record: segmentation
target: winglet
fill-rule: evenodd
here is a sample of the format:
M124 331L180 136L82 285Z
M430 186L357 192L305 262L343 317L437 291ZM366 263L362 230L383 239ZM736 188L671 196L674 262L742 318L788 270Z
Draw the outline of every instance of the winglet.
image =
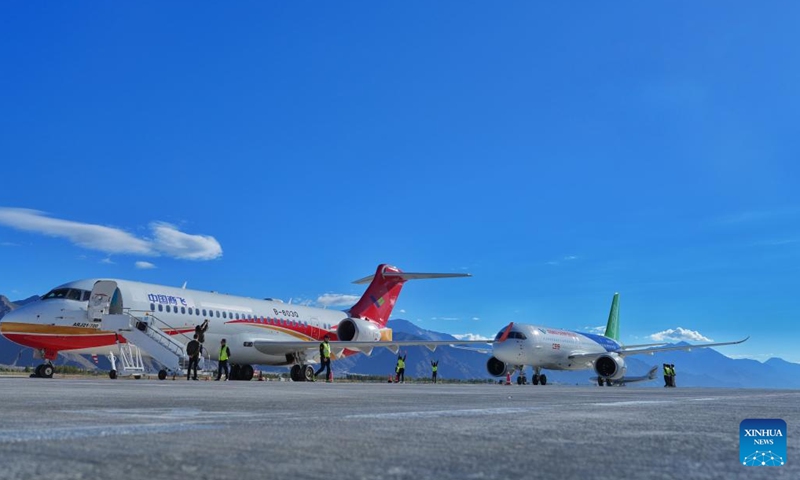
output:
M613 298L606 329L604 336L619 342L619 293L615 293Z

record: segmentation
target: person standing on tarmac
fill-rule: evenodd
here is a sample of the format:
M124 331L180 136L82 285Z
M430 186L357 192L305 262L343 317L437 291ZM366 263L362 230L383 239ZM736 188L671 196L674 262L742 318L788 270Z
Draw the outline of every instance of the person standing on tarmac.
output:
M665 363L663 364L662 365L663 371L663 375L665 383L664 387L669 387L670 385L670 372L669 365Z
M226 343L226 339L221 339L221 345L220 350L218 358L218 370L217 377L214 381L219 381L221 378L224 369L225 375L225 381L229 381L229 375L228 360L231 354L229 348Z
M436 361L431 361L432 375L432 383L436 384L437 383L438 369L438 360Z
M404 356L398 356L397 364L396 368L397 372L397 379L396 383L404 383L405 361L407 356L407 352Z
M330 364L331 350L329 342L329 335L325 335L324 338L319 347L320 353L320 358L321 364L319 369L315 372L314 377L315 379L321 373L323 369L326 369L326 382L331 383L331 369Z
M200 349L200 345L197 334L195 334L192 340L186 345L186 350L189 360L187 371L187 380L192 379L192 369L194 372L193 380L198 380L197 373Z
M669 366L670 370L670 386L672 387L676 387L675 378L676 374L674 366L674 364L670 364Z

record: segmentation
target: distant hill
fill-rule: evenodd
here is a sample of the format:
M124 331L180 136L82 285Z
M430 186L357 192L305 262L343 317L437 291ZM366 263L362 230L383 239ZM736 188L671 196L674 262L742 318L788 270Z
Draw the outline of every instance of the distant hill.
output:
M713 349L697 349L690 351L667 352L650 356L646 355L632 356L626 358L629 375L643 375L653 366L659 366L657 381L634 384L630 387L662 387L660 366L665 363L675 364L678 387L792 388L800 388L800 364L788 362L779 358L773 358L763 363L749 359L732 359ZM439 378L464 380L471 379L493 379L486 371L486 363L490 355L470 349L446 346L437 348L433 353L425 347L411 347L402 352L407 355L406 376L413 378L430 378L430 361L439 360ZM386 376L393 375L397 356L387 349L378 347L369 357L361 354L334 361L332 365L335 375L341 375L347 373ZM414 323L401 319L392 319L387 326L393 329L394 340L456 340L452 335L423 329ZM33 358L32 349L21 347L0 336L0 365L35 366L42 362ZM593 371L573 372L546 371L549 384L566 384L589 385ZM9 301L7 297L0 295L0 320L7 313L38 298L34 296L23 301ZM59 355L57 365L66 364L91 368L94 364L85 357ZM98 368L105 370L109 368L108 361L101 355ZM266 371L287 372L286 367L264 367ZM531 371L528 367L528 377Z

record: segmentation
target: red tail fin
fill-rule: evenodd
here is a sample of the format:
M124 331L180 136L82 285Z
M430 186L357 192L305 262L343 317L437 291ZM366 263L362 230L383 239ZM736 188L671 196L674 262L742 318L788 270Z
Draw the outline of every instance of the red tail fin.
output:
M351 316L368 319L377 323L382 327L386 325L403 285L407 280L416 279L446 278L453 277L468 277L468 274L430 273L404 273L396 267L385 264L380 264L374 275L363 278L353 283L371 283L361 298L349 311Z
M349 310L350 316L369 319L384 327L387 322L401 290L406 279L398 275L385 276L386 273L402 273L398 268L384 264L380 264L374 276L358 280L353 283L364 283L371 279L370 285L357 303Z

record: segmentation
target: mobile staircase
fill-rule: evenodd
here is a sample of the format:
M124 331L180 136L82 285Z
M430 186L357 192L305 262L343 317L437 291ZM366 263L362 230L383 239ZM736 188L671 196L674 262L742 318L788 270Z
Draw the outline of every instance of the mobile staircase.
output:
M185 368L188 364L187 356L184 344L169 335L156 325L156 321L164 323L147 312L142 316L135 316L131 312L119 314L107 314L101 316L101 329L115 332L126 340L126 344L117 339L120 363L124 374L141 375L145 370L141 355L141 350L164 367L158 373L158 378L164 380L169 374L182 375L186 373ZM116 378L117 365L112 353L109 358L112 364L111 378Z

